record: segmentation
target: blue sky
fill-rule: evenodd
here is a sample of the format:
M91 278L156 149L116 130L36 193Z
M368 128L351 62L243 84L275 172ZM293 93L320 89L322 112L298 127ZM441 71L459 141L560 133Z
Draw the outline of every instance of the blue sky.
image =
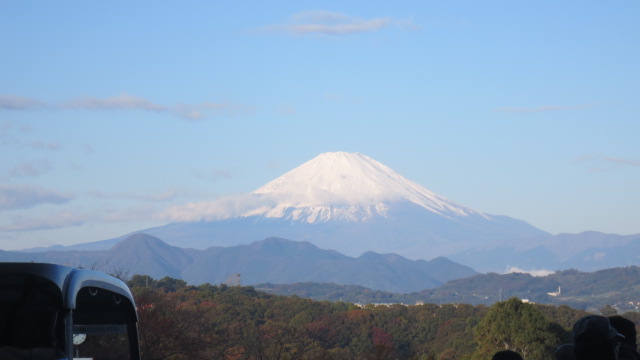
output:
M321 153L331 151L360 152L378 160L413 181L474 210L519 218L552 233L594 231L623 234L640 233L640 1L612 1L417 1L387 2L238 2L216 1L170 2L0 1L0 250L102 240L168 222L160 215L168 207L249 192Z

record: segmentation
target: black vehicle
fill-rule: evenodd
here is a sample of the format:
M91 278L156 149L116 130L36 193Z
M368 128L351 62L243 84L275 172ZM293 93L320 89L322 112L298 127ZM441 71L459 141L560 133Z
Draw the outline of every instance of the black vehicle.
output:
M106 334L118 334L128 343L127 350L131 360L140 360L140 355L138 339L136 306L132 294L125 283L114 277L95 271L51 264L31 263L0 263L0 359L6 360L21 359L66 359L72 359L77 345L83 342L86 337L98 336Z

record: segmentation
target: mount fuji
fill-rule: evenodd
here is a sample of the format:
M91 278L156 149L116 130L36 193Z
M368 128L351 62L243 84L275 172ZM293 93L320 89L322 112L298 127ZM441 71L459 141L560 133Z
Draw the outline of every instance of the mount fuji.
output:
M549 234L522 221L505 216L499 216L482 213L453 202L402 176L380 162L360 153L331 152L320 155L250 193L208 202L193 203L167 210L165 215L172 220L170 224L140 231L160 238L173 246L202 249L214 246L232 246L250 243L270 237L276 237L309 242L321 248L335 250L350 256L358 256L368 251L397 254L412 259L429 259L459 253L491 244L511 243L533 238L547 238ZM75 248L102 249L109 247L122 238L86 244Z

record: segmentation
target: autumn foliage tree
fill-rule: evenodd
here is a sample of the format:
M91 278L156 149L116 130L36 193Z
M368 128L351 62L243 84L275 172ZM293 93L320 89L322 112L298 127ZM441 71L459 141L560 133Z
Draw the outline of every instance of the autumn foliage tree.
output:
M169 278L158 280L133 275L130 283L138 308L141 350L144 360L220 359L225 360L363 360L368 359L461 360L490 359L493 352L507 348L520 352L529 360L550 359L550 351L564 339L557 330L565 328L551 320L555 316L561 316L566 325L581 312L565 307L558 309L522 303L518 298L495 304L491 307L460 304L388 305L368 305L363 307L341 302L315 301L294 296L289 297L270 295L249 287L204 284L194 287Z

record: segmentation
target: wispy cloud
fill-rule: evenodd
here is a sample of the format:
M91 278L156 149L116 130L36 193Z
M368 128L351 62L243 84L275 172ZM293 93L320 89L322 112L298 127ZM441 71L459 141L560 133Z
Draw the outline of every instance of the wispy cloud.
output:
M206 103L194 104L179 104L168 110L170 112L179 117L190 120L201 120L210 115L215 116L233 116L253 112L253 107L243 105L228 103L220 103L204 102Z
M55 151L60 150L62 147L60 143L58 142L52 142L34 141L29 144L31 148L36 149L41 149Z
M197 178L205 180L214 182L223 179L228 179L233 177L233 173L231 171L222 169L215 169L208 171L201 171L199 170L194 172L194 174Z
M23 209L30 208L43 204L63 204L68 202L74 198L74 196L33 186L25 185L0 185L0 211Z
M4 222L0 224L0 231L11 232L22 232L59 229L80 226L88 224L95 225L116 224L133 223L141 221L146 222L159 222L159 211L152 206L146 205L138 206L123 208L111 209L104 207L89 212L73 210L69 211L53 211L35 216L26 213L14 215L10 217L6 217Z
M117 192L111 192L111 193L100 191L92 191L87 193L87 195L95 198L104 199L117 199L138 200L148 202L166 202L174 200L174 199L188 195L188 192L184 190L174 189L170 189L168 190L151 194L137 194Z
M84 97L72 100L62 105L63 108L97 110L133 110L156 111L166 111L167 107L156 104L146 99L126 94L122 94L112 97L106 98Z
M284 116L292 115L296 113L296 110L294 106L288 104L285 104L281 105L276 108L276 112L281 115L286 115Z
M628 166L635 167L640 167L640 160L635 160L618 158L610 157L606 157L602 160L606 163L622 167Z
M92 222L105 224L126 223L132 223L141 221L145 222L154 221L159 221L159 211L156 207L145 204L145 205L123 208L118 208L111 211L105 211L104 213L94 214L88 219Z
M168 113L189 120L201 120L209 116L217 116L221 115L228 116L251 110L251 107L228 103L220 103L206 102L198 104L179 104L170 106L155 103L149 100L139 97L126 94L122 94L117 96L106 98L102 98L86 97L73 100L64 104L62 108L73 109L100 110L135 110Z
M9 110L29 110L40 109L49 107L49 105L39 100L31 98L15 95L0 95L0 109Z
M39 159L20 164L16 166L10 171L9 175L12 177L36 177L51 170L53 168L47 159Z
M225 102L218 103L212 102L206 102L195 104L181 104L169 105L159 104L144 98L124 93L119 95L103 98L88 96L78 98L58 104L48 104L39 100L12 95L0 95L0 110L22 110L22 111L45 108L59 110L122 111L142 111L168 114L189 120L202 120L209 117L222 116L233 116L253 111L253 107Z
M616 157L602 156L586 155L575 159L573 163L579 163L588 165L588 171L593 173L615 171L613 170L624 168L640 168L640 159L629 159Z
M578 110L582 109L591 108L596 105L587 105L569 106L549 105L546 106L532 107L503 107L494 109L495 112L512 113L531 113L544 112L559 111Z
M384 28L395 26L395 27L416 29L418 27L409 20L399 20L387 17L383 17L366 19L355 17L340 13L321 10L315 10L298 13L292 16L286 24L277 24L264 27L258 30L265 32L279 32L299 36L315 34L333 36L348 35L358 33L373 32L378 31Z
M84 143L86 144L82 144L82 152L85 154L92 154L94 151L93 146L90 144Z
M47 217L15 217L11 223L0 227L0 230L10 232L28 231L43 230L47 230L79 226L83 225L86 222L81 218L74 214L69 212L59 212Z

